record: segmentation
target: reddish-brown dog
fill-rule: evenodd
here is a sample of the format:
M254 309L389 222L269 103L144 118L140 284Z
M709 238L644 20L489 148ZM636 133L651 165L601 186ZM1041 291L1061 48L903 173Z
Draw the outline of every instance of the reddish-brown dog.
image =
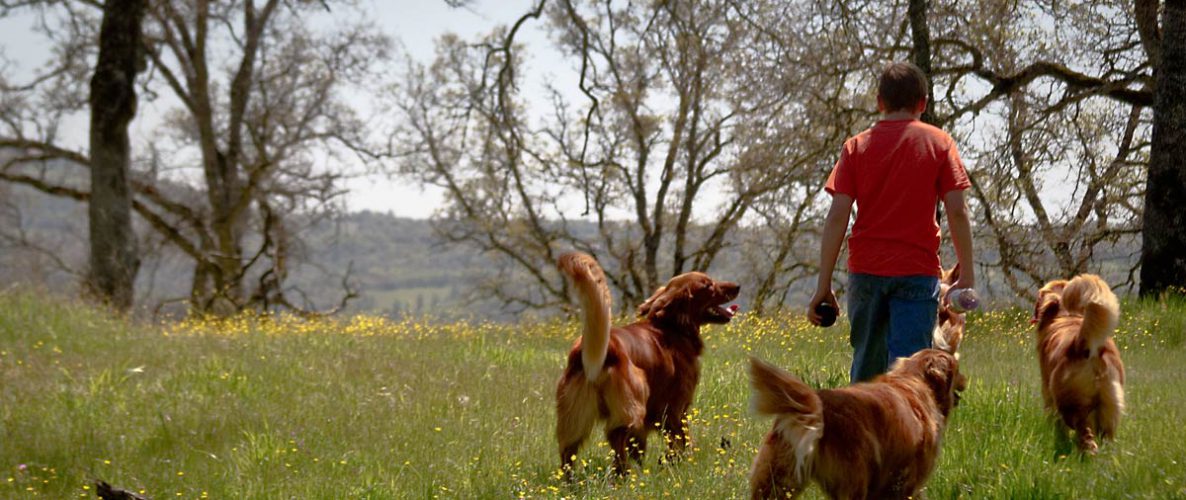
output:
M1095 453L1098 448L1095 437L1114 438L1124 406L1124 367L1112 337L1119 318L1119 302L1107 283L1095 275L1085 274L1069 280L1056 280L1048 283L1039 290L1034 319L1038 332L1038 355L1042 380L1042 394L1047 409L1059 415L1062 425L1076 432L1078 449L1088 454Z
M693 398L700 372L699 357L703 349L699 326L708 323L727 323L734 315L737 306L723 307L738 296L739 287L736 283L716 281L699 272L690 272L674 277L638 308L638 322L621 327L611 327L610 296L603 271L592 257L581 253L568 253L559 258L558 267L570 280L577 292L585 314L583 335L570 350L566 367L557 387L557 436L562 468L569 473L580 447L598 420L604 421L607 438L615 454L614 470L621 475L627 468L627 455L639 461L645 449L648 431L658 429L669 435L669 453L681 452L688 443L684 420Z
M958 370L958 362L952 354L938 349L925 349L908 358L900 359L891 370L872 381L838 389L815 391L789 373L751 357L751 382L754 388L753 405L758 413L776 416L773 427L764 440L750 473L751 496L755 499L797 497L814 479L831 498L915 498L937 463L942 435L950 411L958 402L957 392L966 388L967 380Z

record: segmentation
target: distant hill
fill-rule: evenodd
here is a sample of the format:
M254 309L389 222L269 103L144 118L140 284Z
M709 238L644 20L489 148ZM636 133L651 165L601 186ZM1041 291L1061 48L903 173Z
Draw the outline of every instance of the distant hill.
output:
M388 214L364 211L345 215L338 220L320 223L304 234L306 253L303 263L291 270L289 283L308 293L314 304L334 304L341 293L340 281L347 268L351 269L351 281L357 285L363 295L349 305L351 309L397 316L405 313L446 315L463 314L454 310L465 298L466 286L480 275L483 257L471 248L443 242L436 238L431 221L401 218ZM480 302L472 305L475 315L486 316L498 313L496 304Z
M321 223L301 235L305 242L296 250L301 253L290 272L291 299L313 308L325 308L337 303L342 292L340 282L349 265L352 283L363 293L349 304L349 309L398 316L406 313L450 315L452 307L460 305L466 284L477 275L482 256L470 249L442 243L435 238L431 222L371 212L359 212ZM85 271L87 256L87 212L85 204L68 199L43 195L25 187L0 185L0 221L6 234L0 237L0 288L19 286L43 287L54 293L76 294ZM170 246L150 243L154 238L145 238L140 247L146 251L137 281L137 304L152 304L173 300L175 311L188 294L193 266L188 258ZM498 312L494 304L477 304L473 315L487 316ZM148 229L141 224L137 233L147 234Z

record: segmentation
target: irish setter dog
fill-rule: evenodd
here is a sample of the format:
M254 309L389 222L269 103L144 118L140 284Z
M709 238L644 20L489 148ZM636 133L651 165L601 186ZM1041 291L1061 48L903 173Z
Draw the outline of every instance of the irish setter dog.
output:
M604 421L607 438L614 453L614 471L622 475L628 468L627 456L639 461L645 449L648 430L660 430L670 436L668 454L676 455L689 444L684 419L692 402L700 371L699 358L703 350L700 327L706 323L729 323L738 306L724 306L737 297L740 287L735 283L714 280L699 272L684 273L671 279L638 308L639 321L620 327L611 326L611 299L604 272L591 256L581 253L568 253L558 258L558 269L571 280L584 312L584 332L569 351L567 364L556 390L557 412L556 432L562 468L569 475L577 453L597 422Z
M871 381L838 389L814 390L791 374L751 357L751 382L754 388L753 405L757 413L776 416L774 424L760 448L750 474L751 497L755 499L797 497L814 479L831 498L916 498L936 464L949 412L958 402L957 392L966 389L967 379L958 371L958 362L953 354L937 349L925 349L908 358L899 359L891 370Z
M1119 319L1119 302L1107 283L1096 275L1084 274L1071 279L1051 281L1039 290L1034 317L1038 333L1038 355L1042 382L1041 391L1046 408L1060 417L1061 424L1076 432L1078 449L1091 455L1099 449L1094 436L1109 439L1114 437L1124 408L1124 367L1112 336Z

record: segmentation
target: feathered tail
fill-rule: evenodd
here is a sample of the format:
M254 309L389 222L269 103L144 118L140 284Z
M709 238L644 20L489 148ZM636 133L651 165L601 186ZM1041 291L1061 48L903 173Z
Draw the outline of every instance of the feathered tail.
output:
M751 401L752 408L759 414L779 416L775 424L774 431L783 439L792 444L795 454L795 466L796 482L802 483L810 472L810 466L816 450L817 444L823 434L823 403L814 390L792 375L759 359L751 357L751 382L754 392Z
M608 347L611 324L611 297L604 272L593 257L579 252L571 252L560 256L557 263L558 268L570 281L576 291L584 313L584 327L581 344L582 367L587 381L592 382L599 377L605 361Z
M1069 314L1082 314L1083 318L1080 335L1088 347L1092 356L1098 356L1101 348L1112 336L1118 323L1120 313L1118 300L1105 281L1095 275L1086 274L1077 276L1068 282L1062 294L1062 305Z

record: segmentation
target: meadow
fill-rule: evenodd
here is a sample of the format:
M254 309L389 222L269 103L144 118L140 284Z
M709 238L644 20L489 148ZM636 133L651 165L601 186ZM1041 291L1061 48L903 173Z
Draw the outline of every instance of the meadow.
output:
M706 328L702 380L689 424L694 445L682 462L665 464L652 452L634 474L616 481L608 475L609 451L599 430L581 453L575 484L560 480L554 438L553 390L578 325L571 321L538 322L515 325L360 317L307 321L287 316L244 316L222 321L198 319L166 324L129 323L88 307L28 294L0 293L0 497L93 498L95 477L155 498L743 498L750 462L771 422L748 411L747 353L787 368L819 388L845 385L850 354L844 322L828 329L811 327L797 316L754 317L742 314L732 324ZM925 492L931 498L1186 498L1186 445L1181 433L1186 416L1186 304L1150 301L1126 303L1117 337L1128 371L1128 411L1116 441L1104 444L1100 454L1088 458L1061 448L1041 406L1029 310L1007 309L972 313L962 351L962 369L971 382L948 426L941 461ZM651 451L659 449L663 439L652 434ZM804 497L821 498L814 486Z

